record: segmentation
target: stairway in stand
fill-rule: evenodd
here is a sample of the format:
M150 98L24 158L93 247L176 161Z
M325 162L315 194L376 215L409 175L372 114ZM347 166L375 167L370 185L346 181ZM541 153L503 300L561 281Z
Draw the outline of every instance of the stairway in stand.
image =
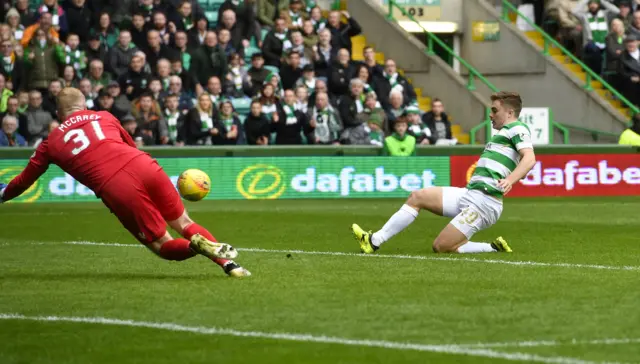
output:
M575 63L568 57L562 54L560 49L550 45L549 52L552 58L564 66L564 68L568 70L585 83L587 75L586 73L579 64ZM598 81L592 81L591 85L594 91L597 93L623 115L631 117L630 110L623 106L622 102L613 97L613 95ZM542 48L544 47L544 40L542 34L536 31L528 31L523 33L535 43Z

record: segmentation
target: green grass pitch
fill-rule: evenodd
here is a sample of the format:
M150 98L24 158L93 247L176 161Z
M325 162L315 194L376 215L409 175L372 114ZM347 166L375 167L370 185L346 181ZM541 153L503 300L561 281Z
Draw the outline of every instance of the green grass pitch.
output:
M354 222L376 230L401 206L403 200L235 201L191 203L186 205L194 219L211 230L216 237L241 249L238 261L255 275L239 281L226 277L218 267L200 256L184 262L165 262L137 244L101 203L20 205L0 205L0 364L79 363L495 363L514 361L556 363L640 362L640 198L508 199L500 222L473 240L488 240L502 234L516 251L512 254L434 255L430 243L448 220L423 213L408 230L384 245L378 257L360 256L348 228ZM126 245L80 245L67 242L117 243Z

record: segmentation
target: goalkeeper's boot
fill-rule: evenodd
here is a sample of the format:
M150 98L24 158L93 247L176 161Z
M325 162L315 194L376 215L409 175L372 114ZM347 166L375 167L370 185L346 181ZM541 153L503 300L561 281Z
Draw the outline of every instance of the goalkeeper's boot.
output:
M230 245L228 244L211 241L207 239L203 236L199 234L196 234L191 237L190 247L193 251L197 253L205 256L209 258L213 258L234 259L238 256L238 251Z
M372 254L379 248L371 243L371 238L372 234L371 231L364 231L358 224L353 224L351 228L352 231L356 240L359 243L361 251L366 254Z
M245 277L251 276L251 272L241 266L235 262L231 260L224 264L223 269L224 271L228 276L236 278Z
M501 252L512 253L512 250L506 241L506 240L501 237L496 238L492 244L491 242L491 247L495 249L496 251Z

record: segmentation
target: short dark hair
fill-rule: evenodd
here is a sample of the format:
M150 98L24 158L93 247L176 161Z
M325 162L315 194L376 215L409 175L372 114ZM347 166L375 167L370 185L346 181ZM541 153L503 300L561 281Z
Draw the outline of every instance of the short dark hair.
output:
M491 101L500 101L503 106L513 109L515 116L518 117L522 109L522 100L520 94L516 92L505 91L501 91L491 95Z
M145 91L140 94L139 99L146 98L144 97L148 97L152 99L153 99L153 96L151 92L149 91Z
M174 93L168 93L170 94L166 95L165 100L169 98L178 98L178 95Z

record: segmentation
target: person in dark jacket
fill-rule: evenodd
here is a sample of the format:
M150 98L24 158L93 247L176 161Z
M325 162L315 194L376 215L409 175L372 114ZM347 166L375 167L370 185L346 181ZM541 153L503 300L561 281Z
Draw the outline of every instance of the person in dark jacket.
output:
M303 144L302 133L304 133L308 141L314 140L313 132L315 128L315 124L310 123L307 116L303 113L295 110L296 97L293 90L286 90L284 96L284 101L278 109L278 117L272 120L273 125L273 129L276 133L276 145L296 145Z
M374 48L370 46L366 46L363 51L364 60L360 63L365 66L366 66L369 72L369 80L366 82L372 83L376 77L382 76L384 72L382 65L378 64L375 58L375 52Z
M82 45L82 50L84 51L87 58L87 63L90 64L95 58L103 62L107 60L107 49L106 45L102 45L98 34L94 34L89 36L88 41L85 45Z
M638 49L638 41L633 34L629 34L624 40L625 46L625 50L622 54L620 60L620 69L619 74L621 75L623 87L623 95L635 105L640 105L640 49Z
M236 16L237 22L237 27L241 28L242 39L249 39L253 36L257 39L261 39L259 28L257 24L257 15L254 9L255 0L240 1L234 0L226 0L221 6L218 12L218 24L224 22L224 13L228 10L232 10ZM259 48L262 44L258 44Z
M0 121L4 116L9 115L15 117L18 121L18 133L28 139L28 121L26 115L18 110L19 106L18 98L14 95L9 97L7 101L7 109L5 113L0 114Z
M268 145L271 132L271 122L266 115L262 113L262 105L259 100L254 100L251 104L250 113L244 121L244 126L247 143L249 145Z
M62 89L62 82L58 79L57 79L50 82L48 89L48 93L45 95L43 95L43 102L42 106L44 110L48 111L51 115L53 119L57 119L57 97Z
M252 97L257 95L270 72L270 71L264 68L264 58L262 53L253 53L251 63L251 67L247 72L250 78L252 86L252 91L250 96Z
M118 82L124 93L130 101L139 97L146 89L150 81L150 75L144 72L144 58L142 54L135 54L133 57L128 71L118 78Z
M119 35L118 42L108 53L108 59L106 63L108 71L112 73L116 79L124 75L128 70L132 59L135 53L140 50L131 42L131 33L126 30L122 30Z
M83 0L70 0L63 3L65 8L68 26L68 33L73 33L79 35L81 43L83 43L87 41L89 34L89 30L91 26L92 13L87 3Z
M26 85L29 90L38 89L42 90L46 89L51 81L58 78L58 58L56 54L56 46L57 39L47 39L47 36L42 29L38 29L31 41L29 46L24 51L25 71L27 75L28 81Z
M335 97L338 98L349 93L349 82L356 76L355 72L355 68L351 62L349 52L345 49L341 49L338 53L338 59L332 65L330 72L329 84L328 84L330 93Z
M605 40L606 46L605 53L606 51L606 62L605 67L608 74L608 80L615 89L620 89L620 81L617 72L620 67L620 58L625 49L624 44L624 31L625 31L623 22L619 19L614 19L611 24L612 31L607 36Z
M275 28L267 34L264 40L262 49L266 64L275 67L280 67L283 50L283 44L287 36L287 31L285 19L279 18L275 22Z
M223 79L228 72L227 60L224 51L218 47L216 32L208 31L205 40L205 44L195 51L193 55L190 71L198 80L202 86L206 86L208 80L213 76Z
M26 139L18 133L18 119L11 115L4 115L0 120L1 127L0 130L0 147L26 147L27 145Z
M97 101L92 109L92 110L97 111L106 111L114 115L117 119L122 121L123 119L128 113L127 111L124 111L114 107L114 99L112 95L108 91L105 87L99 91Z
M217 137L221 131L217 128L214 127L215 110L209 94L203 92L198 98L198 104L188 112L185 118L185 144L190 145L212 145L212 137Z
M319 31L318 35L319 41L317 45L313 49L313 59L315 72L317 77L328 79L330 75L330 70L331 66L336 59L339 49L331 46L331 31L325 28Z
M218 145L228 145L245 144L245 138L243 126L237 115L235 115L231 101L228 99L223 99L219 105L219 112L214 121L214 128L217 128L220 132L215 136L212 139L213 144Z
M10 39L1 40L1 49L2 57L0 60L0 72L5 76L6 82L12 84L12 91L15 93L25 87L24 74L24 67L25 69L24 61L14 51L14 46Z
M358 23L353 19L347 11L333 11L329 14L327 27L326 28L330 30L332 34L332 46L337 49L342 49L344 48L348 50L351 55L352 51L352 46L351 37L361 34L362 30ZM341 16L344 15L347 20L346 24L341 22Z
M159 32L155 30L150 30L147 34L147 42L149 46L145 51L147 63L151 66L152 72L157 72L157 67L158 61L161 59L173 59L177 57L177 52L169 47L163 44Z
M188 39L188 47L190 51L196 50L197 49L204 44L204 40L205 40L209 25L208 21L206 17L202 16L202 17L196 19L195 26L190 29L187 33Z
M281 66L280 71L280 75L283 89L286 90L293 89L296 83L302 76L302 69L300 66L300 54L294 51L287 55L287 62Z
M182 31L187 32L194 27L196 22L195 15L192 10L192 5L190 0L186 0L181 2L176 11L168 14L168 21L173 23L175 26L177 31Z
M148 49L147 37L147 33L150 28L150 24L145 23L145 19L143 14L138 12L133 14L132 22L130 28L131 39L134 45L140 49Z
M382 105L385 110L389 108L389 97L392 90L397 90L403 93L403 105L408 105L416 100L416 95L414 89L403 76L397 72L395 60L389 59L385 63L385 69L382 75L374 76L375 91Z
M237 23L236 18L236 13L232 10L229 9L224 11L224 13L220 12L223 20L218 22L217 27L219 33L222 29L229 31L230 39L230 43L236 53L244 55L244 49L250 46L249 38L244 33L244 29Z
M338 104L338 110L340 118L345 128L350 128L358 126L361 122L355 117L364 110L365 95L364 94L364 84L360 79L354 78L349 83L350 92L347 94L342 96Z
M432 102L431 110L422 116L422 122L431 130L430 144L436 144L437 141L441 139L447 139L449 140L453 139L450 122L447 115L444 110L444 105L440 99L435 98Z

